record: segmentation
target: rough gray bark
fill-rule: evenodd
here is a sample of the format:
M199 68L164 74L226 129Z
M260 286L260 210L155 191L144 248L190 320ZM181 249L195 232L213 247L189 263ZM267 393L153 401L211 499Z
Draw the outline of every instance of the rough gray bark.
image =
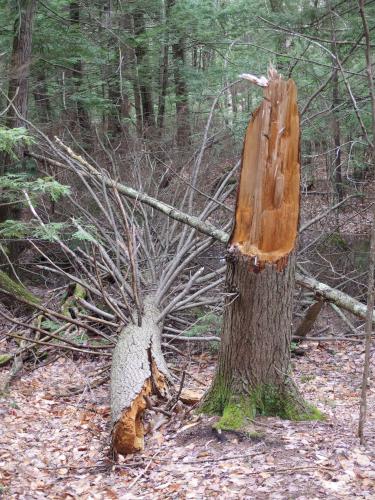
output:
M147 404L146 398L153 393L160 395L165 394L170 375L161 351L161 333L162 327L156 323L161 311L154 304L152 296L145 299L141 326L130 324L120 334L118 341L113 353L111 375L111 409L112 431L112 448L115 453L126 454L143 449L144 431L142 420L142 416Z
M90 119L88 114L81 99L80 95L82 91L83 79L83 65L82 60L80 57L73 65L72 78L75 89L76 99L76 116L75 118L81 129L81 131L90 129ZM80 25L80 5L79 1L71 0L69 5L70 17L70 21L71 25L79 29Z
M262 272L249 272L250 263L248 258L241 256L234 262L228 261L226 283L226 291L238 293L237 299L229 296L224 308L224 320L218 376L223 384L229 385L229 392L241 392L245 383L254 389L272 383L276 386L284 384L289 368L292 314L292 293L294 282L294 255L289 258L288 264L283 271L276 272L273 266L267 265Z
M18 9L19 13L15 22L12 54L10 66L10 72L8 94L8 99L13 102L13 106L9 108L6 119L6 125L11 128L25 126L22 118L26 118L28 105L28 80L31 60L32 40L33 20L36 7L36 0L20 0Z

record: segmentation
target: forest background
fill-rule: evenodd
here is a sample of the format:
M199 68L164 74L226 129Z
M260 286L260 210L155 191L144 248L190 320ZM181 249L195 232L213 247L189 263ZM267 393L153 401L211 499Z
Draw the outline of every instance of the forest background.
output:
M373 0L364 2L370 40L367 36L357 1L334 1L156 0L107 2L18 0L0 2L1 127L0 132L2 205L0 212L2 287L29 302L39 296L60 309L72 295L68 283L83 284L89 295L68 303L69 314L77 320L71 310L91 303L110 314L100 323L88 319L91 313L79 309L79 320L90 325L91 333L79 323L67 338L71 348L94 352L114 344L113 327L126 323L129 299L139 314L139 288L148 291L156 282L165 317L164 340L176 355L175 335L199 338L205 334L217 338L220 334L223 280L219 275L225 256L223 247L199 238L190 239L181 225L169 225L155 211L119 202L116 195L108 194L101 180L91 185L77 166L77 155L114 179L204 219L229 231L228 213L233 211L238 168L246 124L262 98L260 90L238 76L243 73L266 75L270 64L297 84L301 124L301 226L298 255L298 269L364 303L366 299L374 165L373 94L367 72L375 8ZM51 349L45 338L35 337L41 348L36 355L29 340L34 334L56 333L64 324L46 308L43 317L30 317L30 311L4 299L4 322L21 321L21 349L42 361ZM295 323L300 322L313 297L296 290ZM132 262L130 276L122 272L133 247L139 247L137 263ZM32 291L31 296L9 284L8 277ZM177 254L182 264L166 265ZM215 344L198 340L196 344L215 348ZM107 304L101 295L104 289L110 297ZM19 368L12 354L11 359L15 373ZM180 295L187 286L191 297ZM132 215L122 221L124 210ZM205 275L197 274L204 265Z

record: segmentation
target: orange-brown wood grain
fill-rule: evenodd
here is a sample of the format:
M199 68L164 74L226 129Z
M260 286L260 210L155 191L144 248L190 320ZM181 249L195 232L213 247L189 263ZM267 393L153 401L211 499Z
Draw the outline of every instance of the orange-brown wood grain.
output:
M264 91L264 100L254 114L247 128L243 149L240 182L238 193L234 227L229 243L238 248L243 255L254 257L258 266L263 267L265 263L279 263L282 268L290 252L294 249L298 226L299 214L299 196L300 174L299 144L300 134L296 84L291 80L285 81L275 73Z

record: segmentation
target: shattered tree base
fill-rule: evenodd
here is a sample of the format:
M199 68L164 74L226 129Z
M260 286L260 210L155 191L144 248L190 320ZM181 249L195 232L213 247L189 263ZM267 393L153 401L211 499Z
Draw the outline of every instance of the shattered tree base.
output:
M114 350L112 361L111 380L112 450L114 455L120 454L124 455L142 450L144 446L144 427L142 418L147 405L147 398L154 394L160 397L165 397L170 376L162 354L160 344L161 328L156 322L161 313L154 304L152 298L148 297L145 302L141 326L131 325L127 326L120 334L118 342Z

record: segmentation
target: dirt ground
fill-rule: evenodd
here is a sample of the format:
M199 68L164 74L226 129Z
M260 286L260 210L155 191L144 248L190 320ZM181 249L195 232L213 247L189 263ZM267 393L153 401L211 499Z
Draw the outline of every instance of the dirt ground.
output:
M368 390L368 420L366 428L367 444L362 448L356 436L363 360L363 344L346 342L302 344L305 356L293 358L294 376L305 397L326 414L326 420L317 422L291 422L273 418L259 417L254 424L260 436L255 439L228 433L218 436L212 429L213 418L201 417L192 412L178 414L169 422L160 419L160 413L155 415L154 431L147 436L145 453L122 458L115 464L108 458L109 426L109 383L90 388L93 370L101 370L101 362L62 355L57 361L31 371L12 384L9 393L0 400L0 497L6 499L199 499L256 499L375 498L375 388L372 381ZM187 386L197 389L207 387L214 372L215 355L203 353L194 355L187 370L195 378L187 377ZM85 390L79 394L67 395L70 388L79 386ZM319 326L326 324L330 318L323 314ZM175 366L181 366L181 360L174 360Z

